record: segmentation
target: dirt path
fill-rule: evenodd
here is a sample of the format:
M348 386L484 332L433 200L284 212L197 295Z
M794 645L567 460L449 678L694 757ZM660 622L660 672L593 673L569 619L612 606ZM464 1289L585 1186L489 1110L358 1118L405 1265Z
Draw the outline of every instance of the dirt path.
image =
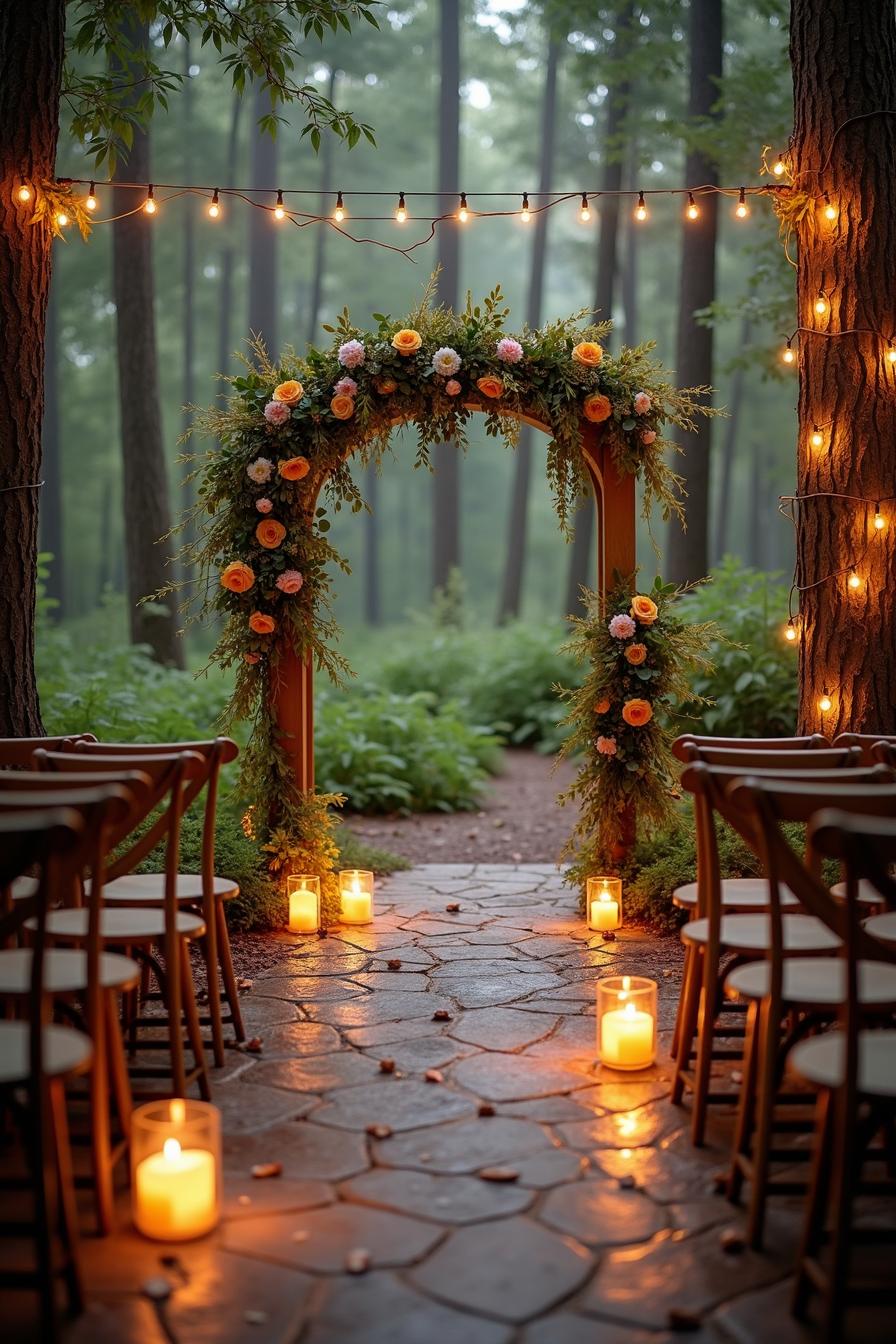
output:
M416 863L548 863L556 861L575 820L572 808L558 808L555 796L573 780L576 768L565 761L554 771L554 759L528 750L516 749L505 752L505 773L491 781L481 811L451 814L431 813L400 817L349 817L348 824L359 837L397 853Z

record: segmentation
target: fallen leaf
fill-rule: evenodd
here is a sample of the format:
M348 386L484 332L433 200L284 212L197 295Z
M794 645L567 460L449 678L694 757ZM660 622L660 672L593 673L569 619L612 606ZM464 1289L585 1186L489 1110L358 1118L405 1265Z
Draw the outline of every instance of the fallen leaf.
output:
M722 1249L726 1254L735 1255L739 1254L745 1250L746 1242L743 1234L736 1228L727 1228L722 1230L719 1236L719 1242Z
M620 1189L632 1189L636 1188L636 1182L635 1177L631 1174L625 1174L619 1178L618 1183Z
M452 1020L451 1014L445 1009L438 1009L432 1014L432 1021L445 1022Z
M365 1132L369 1135L379 1140L385 1139L392 1136L393 1132L392 1128L385 1124L371 1124L366 1126Z
M357 1248L349 1251L346 1256L345 1263L346 1272L353 1274L361 1274L366 1272L370 1267L371 1259L370 1252L363 1248Z
M253 980L245 978L238 978L237 983L237 988L239 993L251 991L253 985Z
M481 1102L478 1107L478 1115L483 1118L493 1117L495 1114L495 1108L493 1104L486 1102Z
M395 1063L394 1059L388 1058L384 1058L379 1060L379 1071L386 1074L392 1074L395 1070Z
M509 1167L494 1166L496 1167L485 1168L479 1171L479 1178L485 1181L495 1183L508 1183L515 1182L519 1177L519 1171Z
M400 959L396 958L392 958L387 961L387 966L390 971L397 971L401 969L402 963Z
M459 902L453 902L446 905L446 912L455 913L460 911L461 907Z
M602 937L603 941L608 942L612 942L616 940L615 932L611 930L604 930L602 933Z
M444 1082L444 1076L438 1069L433 1068L426 1070L424 1077L426 1082L436 1084L440 1084Z
M254 1179L268 1179L280 1176L282 1173L282 1164L278 1162L265 1163L257 1164L251 1167L251 1174Z
M263 1050L263 1038L253 1037L245 1045L245 1050L249 1053L260 1054Z

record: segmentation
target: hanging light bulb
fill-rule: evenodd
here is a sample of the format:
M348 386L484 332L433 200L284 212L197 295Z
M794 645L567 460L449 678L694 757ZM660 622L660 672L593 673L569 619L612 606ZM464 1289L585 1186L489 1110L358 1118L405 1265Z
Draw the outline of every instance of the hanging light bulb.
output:
M216 220L220 215L219 192L217 188L214 190L212 199L207 211L209 217Z
M688 202L686 210L686 217L691 220L695 220L700 216L700 211L692 192L688 191Z
M459 206L457 217L460 223L465 223L468 221L469 215L466 194L462 192L460 195Z
M143 204L143 212L149 215L154 215L157 211L157 204L154 198L154 188L152 184L149 184L146 198Z
M815 448L820 448L823 444L823 434L817 425L813 427L813 431L810 437L811 445Z
M63 228L67 226L69 222L69 215L64 211L58 211L55 216L55 221L58 226Z
M397 222L404 223L407 218L407 212L404 192L400 192L399 195L398 205L395 212L395 218Z
M21 203L28 203L32 198L32 192L31 188L27 183L23 182L16 191L16 199Z
M285 211L283 203L283 191L278 189L275 208L273 213L276 220L281 221L285 216Z
M343 222L345 215L345 210L342 190L337 192L337 199L333 217L337 223Z
M858 591L862 586L862 581L859 575L853 570L849 574L847 582L851 591Z
M826 219L832 222L837 219L837 209L830 200L829 194L825 191L824 196L825 205L823 213Z
M797 632L794 619L790 617L785 626L783 632L783 636L786 641L792 643L797 641Z
M85 200L85 206L88 211L93 212L96 210L98 202L95 193L95 185L92 181L89 185L89 189L88 194Z
M522 204L520 217L522 222L527 223L529 222L531 217L528 194L524 192L522 199Z
M825 690L819 699L818 703L818 707L821 713L824 714L830 711L833 703L829 693Z
M777 177L782 177L786 171L786 165L780 154L778 156L772 166L772 173Z
M739 192L738 203L735 210L735 214L737 218L746 218L750 212L746 202L745 193L745 189L742 185Z
M875 512L873 521L873 525L876 530L883 531L886 525L886 521L880 510L880 503L878 502L875 506Z
M587 193L583 191L582 195L579 216L581 222L586 223L590 221L591 215Z
M827 298L824 294L820 294L815 301L814 306L814 310L817 316L821 317L827 314L829 310L829 303Z
M885 356L890 364L896 364L896 345L890 344Z
M786 364L790 364L794 363L796 357L792 345L792 338L787 338L786 345L781 355L782 361Z
M634 212L635 219L639 221L645 221L648 217L648 212L645 201L643 191L640 191L636 208Z

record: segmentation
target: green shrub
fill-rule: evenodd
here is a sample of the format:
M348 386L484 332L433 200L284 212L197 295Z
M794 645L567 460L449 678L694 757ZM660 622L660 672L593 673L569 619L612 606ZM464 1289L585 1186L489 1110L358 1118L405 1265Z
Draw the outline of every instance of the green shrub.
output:
M499 769L500 759L498 740L485 729L474 726L461 717L452 703L439 705L428 691L405 696L359 686L350 696L340 692L322 693L315 742L318 786L322 791L344 793L352 810L366 813L470 810L476 808L488 773Z

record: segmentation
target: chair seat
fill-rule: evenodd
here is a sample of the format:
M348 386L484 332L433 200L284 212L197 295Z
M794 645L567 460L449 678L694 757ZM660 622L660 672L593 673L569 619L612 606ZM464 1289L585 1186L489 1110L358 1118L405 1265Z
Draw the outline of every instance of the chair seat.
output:
M104 902L140 906L162 906L164 902L164 874L128 874L105 885L103 889ZM200 875L178 874L176 892L178 903L200 904L203 898L202 879ZM213 885L214 895L217 900L230 900L239 895L239 885L230 879L216 876Z
M865 1096L884 1098L896 1098L896 1029L876 1031L863 1031L859 1035L858 1091ZM839 1031L833 1031L811 1038L796 1045L789 1056L789 1066L802 1077L817 1087L834 1088L843 1085L845 1065L845 1035Z
M782 996L785 1003L792 1006L835 1009L846 1000L846 962L840 957L793 958L786 959L783 967ZM859 962L858 997L862 1004L883 1007L896 1007L896 966L876 961ZM769 992L771 964L764 960L737 967L726 979L726 991L751 1000L762 1000Z
M83 1071L89 1064L93 1051L92 1044L88 1037L70 1028L50 1025L43 1028L43 1063L46 1077L59 1077ZM30 1049L30 1027L28 1023L2 1021L0 1025L0 1086L20 1085L31 1077Z
M17 900L30 899L36 894L38 887L38 878L24 875L15 879L11 885L10 891L12 900Z
M864 926L868 933L888 945L896 946L896 912L889 912L868 918Z
M885 905L884 898L871 882L866 879L860 879L858 886L858 902L877 908ZM845 901L847 893L847 883L839 882L830 888L832 896Z
M722 915L720 922L721 945L724 950L757 954L769 951L771 946L771 923L769 915L757 914ZM782 921L785 952L819 953L832 952L841 945L837 938L817 917L801 914L787 914ZM704 946L709 940L709 919L701 918L685 924L681 931L682 941Z
M749 910L761 911L769 907L769 891L767 879L759 877L722 879L721 890L723 908L745 912ZM698 901L698 882L692 882L679 887L673 892L672 900L675 905L688 910L696 908ZM798 903L795 895L785 888L782 892L782 905L791 906Z
M44 991L49 994L62 994L82 992L87 989L87 952L79 949L48 948L44 956ZM26 948L0 950L0 996L22 996L29 993L32 962L32 952ZM112 953L101 953L99 959L99 980L103 990L123 990L132 988L139 982L140 968L130 957Z
M100 918L100 936L103 943L149 944L162 942L165 934L165 911L151 908L136 909L120 906L102 910ZM63 939L81 939L87 937L89 913L85 906L51 911L47 916L46 925L48 936ZM205 933L205 922L197 916L180 911L176 917L177 933L192 939L201 936Z

